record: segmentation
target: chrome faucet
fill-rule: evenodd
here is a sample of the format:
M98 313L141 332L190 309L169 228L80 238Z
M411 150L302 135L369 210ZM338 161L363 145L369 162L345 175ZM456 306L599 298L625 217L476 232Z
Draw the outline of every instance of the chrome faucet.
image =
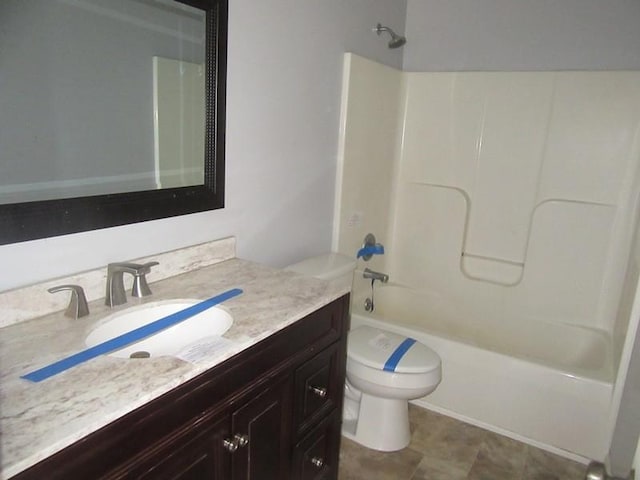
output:
M127 263L114 263L108 264L107 271L107 278L105 300L105 304L111 307L123 304L127 302L126 291L125 293L123 274L126 273L133 275L134 279L131 295L138 298L151 295L151 291L146 280L146 274L150 272L151 267L160 264L154 261L143 264Z
M378 280L383 283L387 283L389 279L388 275L383 273L374 271L368 268L365 268L363 272L363 278L367 279Z

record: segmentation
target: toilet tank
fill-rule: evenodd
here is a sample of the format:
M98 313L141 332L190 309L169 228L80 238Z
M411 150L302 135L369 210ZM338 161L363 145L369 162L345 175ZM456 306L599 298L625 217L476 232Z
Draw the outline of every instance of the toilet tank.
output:
M285 269L309 276L334 282L341 287L351 289L353 277L353 273L356 265L356 259L337 253L329 253L309 258L288 266Z

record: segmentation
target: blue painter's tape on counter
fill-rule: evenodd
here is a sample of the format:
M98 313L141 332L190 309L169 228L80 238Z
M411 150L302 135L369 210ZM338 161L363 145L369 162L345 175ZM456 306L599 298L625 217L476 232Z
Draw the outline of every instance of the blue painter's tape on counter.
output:
M396 349L391 355L388 359L383 367L384 371L394 372L398 364L402 358L411 347L412 345L416 343L416 340L412 338L406 338Z
M39 382L86 361L122 348L130 344L137 342L158 332L179 323L212 307L243 293L241 289L235 288L167 316L102 343L27 374L20 377L33 382Z

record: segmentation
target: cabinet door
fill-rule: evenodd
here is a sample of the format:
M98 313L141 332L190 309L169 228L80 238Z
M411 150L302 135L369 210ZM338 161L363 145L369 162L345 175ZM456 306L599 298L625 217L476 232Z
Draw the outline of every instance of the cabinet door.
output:
M229 417L225 416L217 421L212 421L203 426L195 427L189 434L176 436L163 447L143 461L134 463L123 477L117 478L132 478L150 480L227 480L230 466L227 453L223 448L224 439L229 437Z
M290 417L286 412L290 409L289 394L291 385L287 380L279 383L266 386L264 390L256 392L250 400L232 413L231 420L233 437L240 440L239 448L231 455L232 480L281 480L288 477L288 462Z

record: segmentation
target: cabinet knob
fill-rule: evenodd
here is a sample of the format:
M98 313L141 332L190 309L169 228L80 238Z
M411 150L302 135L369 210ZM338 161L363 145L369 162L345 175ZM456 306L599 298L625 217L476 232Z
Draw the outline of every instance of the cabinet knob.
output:
M238 448L247 446L249 442L249 437L246 435L237 434L231 439L223 439L223 447L231 453L233 453L238 450Z
M323 387L316 387L312 385L309 385L308 389L316 395L321 398L325 398L327 395L327 389Z
M319 469L323 467L324 465L324 461L322 457L314 457L310 460L312 464L312 465Z
M237 440L239 447L244 447L248 445L249 443L249 439L248 435L244 435L236 434L234 438Z
M237 441L229 439L224 439L223 442L223 447L230 452L233 453L238 449L239 445Z

